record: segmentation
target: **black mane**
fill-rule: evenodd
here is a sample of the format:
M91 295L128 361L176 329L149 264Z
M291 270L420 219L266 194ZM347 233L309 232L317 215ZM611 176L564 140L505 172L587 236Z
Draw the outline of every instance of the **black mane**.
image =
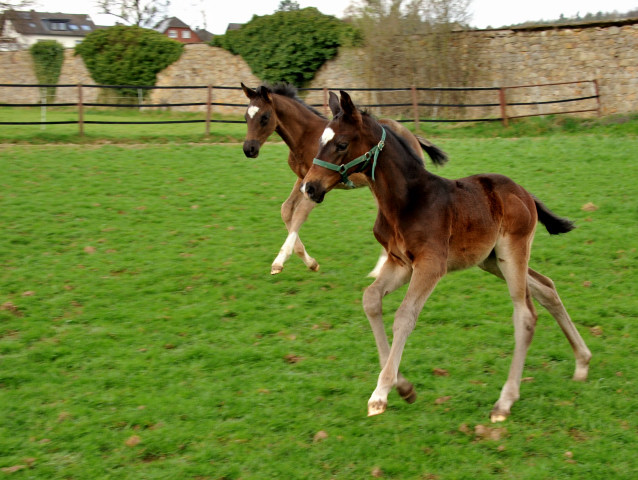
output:
M360 111L365 123L365 119L369 119L372 123L384 128L386 132L386 136L390 136L399 143L406 152L407 155L403 156L406 166L408 166L414 163L421 169L425 169L425 164L423 158L415 152L413 148L409 145L404 137L398 134L391 128L381 125L374 116L365 111Z
M307 104L301 99L297 95L298 92L296 87L290 84L286 83L278 83L273 85L265 84L261 85L258 89L264 88L272 93L284 96L290 98L294 100L316 115L322 118L327 119L323 114L316 109Z

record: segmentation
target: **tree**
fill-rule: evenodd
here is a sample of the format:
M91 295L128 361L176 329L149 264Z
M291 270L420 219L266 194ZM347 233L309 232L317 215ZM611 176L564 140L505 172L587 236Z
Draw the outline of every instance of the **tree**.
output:
M33 0L0 0L0 11L11 10L21 10L34 5L35 1Z
M112 15L122 20L128 25L132 25L151 28L167 17L168 8L170 4L170 0L97 0L96 4L100 9L102 13Z
M84 41L75 47L75 55L81 55L94 81L101 84L110 85L121 85L146 86L156 84L156 74L180 58L183 51L183 44L169 38L156 31L134 26L124 26L120 25L94 31L85 37ZM120 89L120 93L125 96L136 96L136 89Z
M46 84L50 85L57 84L61 71L64 59L64 46L55 40L41 40L32 45L29 50L33 60L36 77L40 84ZM56 87L46 87L47 102L52 101L55 97Z
M356 29L332 16L324 15L315 8L310 7L299 10L280 11L264 16L255 16L239 29L213 38L212 45L224 48L236 55L241 55L251 68L254 74L263 80L270 82L288 82L300 87L311 80L323 63L336 55L339 46L356 42L361 38Z
M296 1L292 0L281 0L279 6L276 11L278 12L285 11L295 11L300 10L300 6Z
M403 87L407 85L426 86L465 86L471 83L471 76L475 70L467 61L461 62L461 58L466 58L467 54L454 43L454 31L465 28L469 18L468 11L470 0L361 0L346 11L351 21L365 36L362 59L366 64L365 70L367 77L365 81L370 87ZM460 103L462 99L457 91L423 94L429 103ZM376 98L370 98L370 103L399 103L398 94L380 93ZM435 108L427 114L435 117L444 113Z

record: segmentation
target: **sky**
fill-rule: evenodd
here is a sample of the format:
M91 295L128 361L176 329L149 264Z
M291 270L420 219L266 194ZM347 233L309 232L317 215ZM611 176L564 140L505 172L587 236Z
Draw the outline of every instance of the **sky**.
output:
M583 16L588 13L607 12L626 12L638 7L638 0L480 0L472 0L470 7L472 18L470 25L480 28L495 27L528 21L557 19L562 14L567 17L579 14ZM168 16L176 16L193 28L204 27L213 34L224 34L228 23L246 23L255 15L265 15L273 13L279 6L281 0L172 0ZM93 0L38 0L34 10L53 12L88 14L97 25L112 25L118 20L114 17L99 14ZM295 0L302 8L312 6L326 14L342 17L344 11L350 4L352 0Z

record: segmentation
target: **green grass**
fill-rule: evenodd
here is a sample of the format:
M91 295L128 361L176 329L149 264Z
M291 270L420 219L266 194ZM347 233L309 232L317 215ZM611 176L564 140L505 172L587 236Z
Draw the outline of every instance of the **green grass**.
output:
M594 355L588 383L570 382L574 364L570 347L552 318L542 310L526 366L520 400L493 440L479 434L506 377L513 346L510 303L504 283L475 269L444 277L427 303L403 356L402 371L420 392L416 404L406 405L392 392L386 414L368 420L365 407L379 373L375 344L361 307L361 295L380 249L370 234L376 208L368 190L331 192L300 232L303 241L322 266L318 273L309 272L298 258L292 258L281 275L270 277L269 266L286 236L278 211L294 180L285 162L286 146L266 145L257 161L244 159L240 145L24 145L0 147L0 263L0 473L10 478L65 479L330 479L390 478L405 479L634 479L638 466L634 448L638 443L636 301L638 141L635 137L569 134L542 138L442 139L438 142L451 156L450 164L436 172L449 178L490 171L506 174L527 187L553 210L576 221L579 228L565 236L551 237L539 228L530 266L553 278L567 308ZM388 329L405 288L385 299ZM448 370L449 376L434 376L434 368ZM596 211L580 209L591 201Z
M204 124L100 125L84 125L84 135L80 137L78 125L15 125L3 126L0 130L0 143L37 144L62 143L89 144L117 143L121 144L156 143L210 143L243 141L246 134L245 124L214 123L210 123L210 135L206 136ZM420 133L432 138L513 138L533 136L574 135L601 135L618 137L638 136L638 113L597 118L582 119L570 116L547 116L512 120L506 128L499 122L467 123L419 123ZM190 120L205 120L205 113L171 112L148 108L141 111L129 108L86 108L84 115L85 121L110 121L114 122ZM0 122L40 122L42 117L40 108L18 108L0 107ZM46 121L78 121L78 114L76 108L52 107L46 110ZM213 120L243 120L240 108L237 115L213 115ZM414 123L405 123L407 127L414 131ZM275 133L272 138L280 140Z
M127 125L109 124L84 124L84 135L80 137L78 124L48 125L16 125L2 126L0 133L0 143L19 143L36 144L59 143L77 143L81 144L106 143L211 143L243 140L246 132L245 124L234 124L211 122L210 127L210 135L206 136L204 123ZM84 112L84 121L133 122L137 121L152 122L205 120L205 113L170 112L148 109L140 111L133 108L87 108ZM5 108L0 108L0 122L40 122L43 116L39 108ZM78 109L62 107L51 107L46 110L46 121L78 121ZM233 116L214 114L211 120L243 120L242 116Z

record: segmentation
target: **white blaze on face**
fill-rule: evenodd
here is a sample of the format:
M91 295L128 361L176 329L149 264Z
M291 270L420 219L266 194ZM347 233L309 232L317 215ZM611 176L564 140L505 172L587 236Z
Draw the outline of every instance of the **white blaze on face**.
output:
M326 128L323 133L321 137L321 144L322 146L326 145L329 141L333 139L335 135L335 132L330 128Z
M259 110L259 107L253 105L248 108L247 111L248 116L252 119Z

